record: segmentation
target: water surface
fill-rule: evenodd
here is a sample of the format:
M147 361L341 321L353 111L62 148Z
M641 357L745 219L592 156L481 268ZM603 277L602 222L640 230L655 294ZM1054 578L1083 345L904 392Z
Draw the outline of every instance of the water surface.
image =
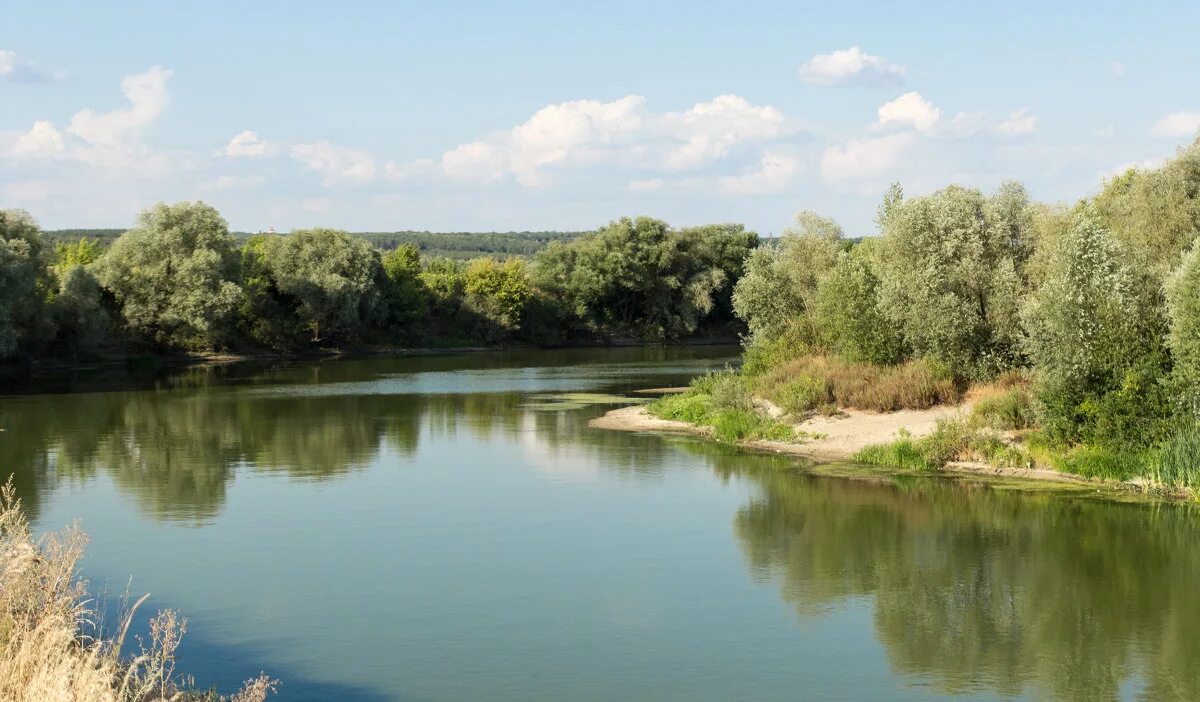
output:
M0 398L0 468L14 477L40 529L59 528L78 516L93 540L83 569L98 590L152 592L151 607L180 609L191 620L180 666L225 689L264 670L284 680L281 700L724 700L997 698L1200 700L1200 527L1189 505L1117 505L1080 496L1014 493L949 479L901 477L862 481L816 475L796 459L752 454L684 438L592 430L586 422L611 407L603 396L676 383L733 359L733 348L561 351L202 368L110 379L83 373Z

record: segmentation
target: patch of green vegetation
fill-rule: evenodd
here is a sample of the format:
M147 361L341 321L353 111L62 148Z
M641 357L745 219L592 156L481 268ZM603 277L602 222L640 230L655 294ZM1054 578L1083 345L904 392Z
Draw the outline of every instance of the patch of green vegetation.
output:
M665 396L654 401L648 407L649 411L660 418L685 422L699 426L712 427L714 438L731 443L754 440L790 441L796 439L796 433L790 425L766 416L754 408L752 397L741 376L727 369L719 372L711 372L694 379L689 390L684 393Z
M1151 476L1160 484L1174 486L1195 491L1200 487L1200 425L1190 424L1176 431L1162 444L1151 466Z

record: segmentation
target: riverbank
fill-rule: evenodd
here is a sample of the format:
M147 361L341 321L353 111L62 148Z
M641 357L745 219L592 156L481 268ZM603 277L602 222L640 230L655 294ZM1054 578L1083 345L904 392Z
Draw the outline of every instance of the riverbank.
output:
M969 401L958 405L880 413L846 410L833 417L816 416L792 425L803 441L750 440L737 444L747 449L792 455L820 463L853 462L855 454L867 447L892 442L903 432L916 439L932 434L940 421L959 419L968 416L973 405ZM1132 490L1134 486L1123 485L1114 481L1089 479L1045 468L1000 466L978 461L951 461L943 468L945 472L976 476L983 479L1030 480L1073 486L1091 485L1111 489ZM712 440L714 434L710 428L686 422L655 417L643 405L632 405L612 410L590 422L591 427L607 430L687 434Z

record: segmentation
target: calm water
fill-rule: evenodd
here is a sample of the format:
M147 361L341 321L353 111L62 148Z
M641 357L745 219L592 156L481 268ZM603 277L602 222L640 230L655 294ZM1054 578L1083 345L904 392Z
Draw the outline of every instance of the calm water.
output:
M84 569L98 589L153 593L150 608L177 608L192 619L181 666L226 689L264 669L285 681L282 700L664 700L925 699L944 696L1045 699L1200 699L1200 521L1190 506L1109 504L1075 497L1017 494L936 478L857 481L816 475L791 458L750 455L688 439L591 430L586 421L610 408L578 393L608 394L675 383L730 359L732 348L547 352L197 369L150 378L55 382L51 394L0 395L0 470L12 472L40 527L52 530L79 516L93 540Z

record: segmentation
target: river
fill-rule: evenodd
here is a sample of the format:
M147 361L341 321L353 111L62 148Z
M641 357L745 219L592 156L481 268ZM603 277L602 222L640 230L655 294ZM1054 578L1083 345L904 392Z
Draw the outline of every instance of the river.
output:
M156 608L176 608L191 620L178 667L226 690L263 670L284 681L279 700L920 700L942 697L1045 699L1200 699L1200 521L1190 504L1116 504L1078 495L996 490L975 481L905 476L850 479L813 472L798 459L754 454L689 438L591 430L586 422L613 407L613 397L640 388L683 384L693 375L735 360L736 348L697 348L546 351L204 367L149 374L80 373L0 396L0 471L12 474L39 529L57 529L78 518L92 539L82 570L103 601L115 602L125 590L153 593L141 620Z

